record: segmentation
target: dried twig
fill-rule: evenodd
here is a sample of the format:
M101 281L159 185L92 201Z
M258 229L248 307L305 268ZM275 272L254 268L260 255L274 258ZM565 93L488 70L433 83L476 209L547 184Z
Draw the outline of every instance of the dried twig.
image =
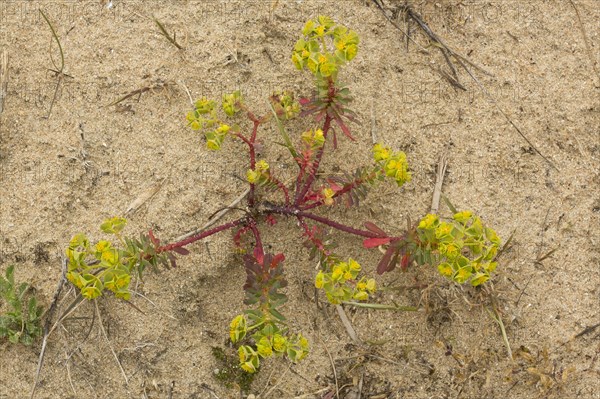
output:
M600 72L598 69L597 62L594 57L594 54L591 49L589 42L588 37L583 25L579 11L576 6L573 0L569 0L576 13L579 26L580 30L581 30L588 55L592 64L593 69L595 72L599 80L600 85Z
M170 35L160 21L155 17L152 18L160 30L162 35L172 44L178 48L179 50L183 50L183 48L176 40L176 35L174 32L173 36Z
M33 399L34 397L42 367L48 338L53 329L50 329L50 323L56 309L59 298L66 280L67 259L63 259L62 264L62 270L60 279L51 304L44 316L46 319L44 327L44 335L35 376L30 398Z
M3 111L4 107L4 102L8 92L7 90L8 84L8 71L9 59L7 50L3 50L0 54L0 115Z
M333 371L336 389L336 397L339 399L339 385L338 381L337 372L335 365L335 363L329 350L321 338L321 343L322 343L325 350L328 355Z
M97 301L94 301L94 303L96 311L99 321L101 330L113 355L116 361L125 380L125 383L128 384L128 379L126 374L118 357L111 344L107 334L104 328L103 323Z
M439 160L437 171L436 182L434 188L432 203L431 208L431 213L436 214L438 213L441 195L441 191L445 174L447 167L448 162L446 154L442 153Z
M336 310L339 316L341 321L345 328L348 334L355 343L360 344L361 342L358 337L355 330L354 329L343 308L341 305L336 305Z
M104 107L113 106L111 105L116 105L129 98L136 96L138 96L138 101L142 94L149 91L162 90L166 90L170 86L175 84L171 82L160 82L152 86L147 86L130 92L124 96L109 104Z
M177 242L198 234L204 230L211 226L215 223L224 215L238 204L247 196L250 191L250 188L248 188L228 206L222 209L218 212L203 226L187 233L175 239L176 243Z
M64 54L62 46L57 34L53 26L47 17L40 8L39 11L47 23L51 30L53 38L54 38L58 46L60 54L60 58L61 64L58 68L50 52L50 56L55 69L50 71L56 73L57 81L53 97L51 101L48 113L46 119L50 117L53 107L55 101L61 84L65 76L69 76L64 73Z

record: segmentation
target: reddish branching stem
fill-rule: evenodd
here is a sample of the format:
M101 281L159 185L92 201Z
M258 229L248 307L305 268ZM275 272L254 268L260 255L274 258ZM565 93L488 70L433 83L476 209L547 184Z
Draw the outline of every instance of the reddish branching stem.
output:
M176 248L184 247L199 240L203 239L217 233L248 222L248 218L242 218L216 227L193 236L181 241L158 247L156 253L171 251Z

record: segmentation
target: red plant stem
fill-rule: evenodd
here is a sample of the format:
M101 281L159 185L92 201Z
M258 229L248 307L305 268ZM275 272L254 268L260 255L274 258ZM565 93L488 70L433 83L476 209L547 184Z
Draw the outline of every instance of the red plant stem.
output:
M217 233L239 225L244 224L248 222L248 218L242 218L232 222L224 224L190 237L184 240L159 247L156 251L158 253L170 251L176 248L180 248L210 236Z
M301 211L295 214L298 217L303 217L314 220L323 224L327 225L336 229L347 233L364 237L369 238L381 238L381 236L368 230L363 230L354 228L331 220L308 212L303 212Z
M264 251L259 231L257 227L256 226L256 221L252 218L249 225L253 233L256 242L255 245L255 254L254 254L256 258L262 258L264 255Z
M302 217L298 217L298 219L305 232L307 236L310 240L325 256L329 256L328 252L323 245L323 243L319 240L314 238L314 237L308 226Z
M301 211L293 207L272 206L264 210L265 213L273 213L291 216L295 216L300 219L303 218L311 219L334 228L341 231L351 234L368 238L382 238L382 236L370 231L358 229L336 222L324 217L313 214L313 213Z
M280 181L272 176L270 176L269 179L278 186L278 188L282 190L284 194L285 198L285 202L286 206L289 206L290 204L289 192L286 186Z
M376 171L370 173L368 177L363 179L356 179L352 182L347 184L340 190L336 192L332 198L336 198L350 191L356 187L362 184L367 180L371 179L378 172ZM314 203L301 207L299 208L304 211L312 209L323 205L323 200L319 200Z
M253 171L255 169L256 161L256 157L255 144L256 140L257 132L260 122L251 112L248 112L248 116L253 122L253 130L249 141L250 163L250 167ZM248 198L248 203L249 207L253 207L255 203L255 184L250 184L250 192Z
M313 163L309 173L303 187L301 191L297 192L296 195L294 204L297 206L303 201L305 196L315 180L324 151L325 142L318 152L315 160ZM326 115L325 121L322 129L324 138L326 140L328 131L329 131L332 118L328 115Z
M243 141L250 147L252 147L252 145L250 141L240 133L238 132L239 133L235 133L235 136L239 138Z

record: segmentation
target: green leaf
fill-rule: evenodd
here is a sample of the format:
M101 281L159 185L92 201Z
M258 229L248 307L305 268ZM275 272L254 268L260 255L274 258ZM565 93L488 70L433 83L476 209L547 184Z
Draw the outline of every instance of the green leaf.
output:
M278 129L284 141L282 145L287 148L294 159L298 159L298 153L295 149L292 142L281 121L278 117L276 112L272 104L269 105L277 123Z

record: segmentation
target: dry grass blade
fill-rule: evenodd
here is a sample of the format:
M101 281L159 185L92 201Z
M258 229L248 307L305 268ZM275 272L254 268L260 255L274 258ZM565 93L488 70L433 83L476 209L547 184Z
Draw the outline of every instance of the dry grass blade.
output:
M106 107L116 105L131 97L138 96L138 101L142 94L149 91L162 90L166 90L170 86L174 85L174 83L168 82L162 82L152 86L148 86L135 90L131 92L111 103L105 106Z
M204 230L211 226L215 223L224 215L228 212L243 200L250 192L250 188L248 188L229 205L218 212L203 226L199 228L189 232L175 239L175 241L180 241L190 237L198 234Z
M348 334L355 343L359 344L361 341L359 340L355 330L354 329L343 308L341 305L336 305L336 310L339 316L341 321L345 328Z
M436 214L438 213L443 183L444 178L448 163L447 157L444 152L440 157L437 170L436 182L434 188L431 209L431 214Z
M9 59L7 50L3 50L0 54L0 115L4 109L4 102L7 95L8 81L8 71Z
M51 70L57 75L57 81L53 97L51 101L48 113L46 119L50 117L61 83L65 76L64 71L64 54L62 46L55 29L48 18L40 8L39 12L47 23L51 30L52 35L58 46L60 54L61 65L58 68L51 54L50 55L52 63L54 66L55 70Z
M34 397L42 367L48 338L53 329L50 329L50 325L52 317L56 309L59 298L66 280L67 259L64 259L62 263L62 271L60 279L51 304L44 316L46 319L44 327L44 335L35 376L30 398L33 399Z
M338 399L340 398L339 393L339 386L337 372L335 365L335 363L329 350L326 344L321 340L321 342L329 358L331 365L333 371L336 389L336 396Z
M103 323L97 301L94 301L97 316L99 320L101 330L114 357L124 378L126 384L128 384L128 379L126 374L118 357L111 344L103 325Z
M579 11L575 4L573 0L569 0L576 13L579 26L580 30L581 30L588 55L592 64L593 69L597 76L599 80L600 85L600 72L598 69L597 62L594 58L594 54L591 49L586 31L584 28Z
M176 40L176 33L172 36L168 33L166 29L159 20L155 17L152 18L160 30L162 35L172 44L178 48L179 50L183 50L183 48Z
M156 195L163 185L166 180L166 177L159 182L151 186L138 196L127 208L125 212L125 216L130 216L137 211L137 209L149 200Z

